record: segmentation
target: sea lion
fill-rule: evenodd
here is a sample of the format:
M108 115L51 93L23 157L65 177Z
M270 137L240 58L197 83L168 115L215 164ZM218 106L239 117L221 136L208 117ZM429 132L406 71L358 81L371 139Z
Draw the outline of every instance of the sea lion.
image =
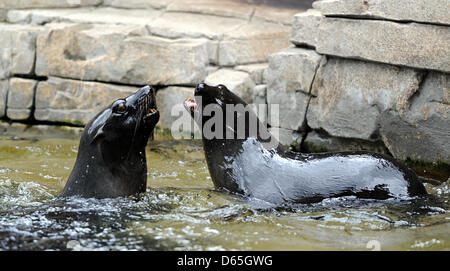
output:
M76 195L83 197L108 198L135 195L146 191L147 169L145 149L148 139L152 133L155 126L159 119L159 113L156 109L155 92L153 88L145 86L132 95L124 99L118 99L95 116L85 127L81 137L76 162L67 182L61 194L63 197Z
M269 149L263 146L265 141L274 139L266 137L269 131L257 120L259 129L252 135L248 120L255 119L254 112L242 112L232 113L233 118L232 122L225 120L225 115L229 115L229 106L241 105L241 109L247 105L242 99L230 91L223 85L211 86L201 83L194 90L195 100L187 99L184 104L185 108L189 111L202 131L202 138L207 165L213 182L216 188L267 201L276 204L317 202L327 198L353 195L360 198L385 199L393 197L409 197L427 194L426 190L413 171L398 161L390 157L375 153L361 151L308 154L292 152L279 145ZM233 124L245 122L245 131L240 132L246 136L238 138L238 132ZM215 135L222 133L222 138L208 136L204 128L215 126ZM207 106L212 106L223 111L212 112L211 107L205 115ZM207 123L214 119L223 121L214 125Z

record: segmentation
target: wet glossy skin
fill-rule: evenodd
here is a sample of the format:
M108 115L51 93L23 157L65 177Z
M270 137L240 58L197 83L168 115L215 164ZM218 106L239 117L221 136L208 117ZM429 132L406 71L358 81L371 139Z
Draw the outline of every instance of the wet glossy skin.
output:
M257 198L276 204L315 202L320 201L325 198L353 195L362 198L385 199L392 197L408 197L426 194L426 190L413 171L394 159L380 154L365 152L349 152L310 154L294 153L286 150L281 146L268 150L261 144L260 134L253 136L248 136L243 139L207 139L203 134L203 142L206 160L214 184L216 188ZM216 103L225 110L225 104L246 104L243 100L221 85L215 87L200 83L195 90L196 101L201 96L202 105L196 105L194 101L189 100L184 104L199 125L200 117L203 123L207 122L211 117L205 116L200 112L207 104ZM269 133L266 129L263 133Z
M148 139L159 119L159 113L156 109L155 98L155 90L147 86L125 99L119 99L103 110L87 124L83 132L80 142L78 154L75 165L63 190L61 196L73 196L105 198L134 195L140 193L145 192L147 179L147 171L145 149Z

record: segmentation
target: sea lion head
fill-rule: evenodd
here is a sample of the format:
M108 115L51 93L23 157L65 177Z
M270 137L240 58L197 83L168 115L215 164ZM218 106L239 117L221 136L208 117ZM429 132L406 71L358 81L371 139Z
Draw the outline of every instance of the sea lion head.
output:
M127 150L145 147L148 139L152 133L155 126L159 119L159 113L156 108L155 93L154 89L149 86L145 86L134 94L122 99L118 99L102 111L87 124L83 136L92 144L97 141L101 141L101 144L105 144L114 145L119 144L123 153L120 157L124 158L127 153L126 148Z
M224 139L241 140L245 140L250 137L255 138L263 142L267 142L273 140L267 128L258 118L252 108L245 101L222 84L215 86L210 86L204 83L199 83L194 91L195 99L188 99L184 102L184 106L190 113L193 118L201 129L204 140Z
M145 149L148 139L152 134L155 126L159 119L159 112L156 107L155 90L149 86L145 86L132 95L115 101L96 115L86 126L81 137L77 159L75 165L63 191L62 196L78 195L84 197L94 197L101 198L134 195L146 190L147 170Z

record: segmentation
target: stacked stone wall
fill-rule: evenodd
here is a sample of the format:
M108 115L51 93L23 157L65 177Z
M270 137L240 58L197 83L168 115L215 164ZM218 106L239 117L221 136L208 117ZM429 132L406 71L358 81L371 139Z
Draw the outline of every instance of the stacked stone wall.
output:
M289 46L289 36L292 16L302 10L228 0L22 0L15 1L0 0L0 116L4 121L37 124L50 124L83 126L94 114L117 98L126 96L141 86L148 84L157 87L157 102L162 113L160 128L170 128L173 121L171 110L173 105L182 103L187 97L192 97L195 85L203 81L228 84L250 103L255 99L265 104L265 89L261 87L268 56Z
M267 100L269 104L282 103L286 105L281 111L281 123L275 129L282 131L283 143L300 145L303 149L330 150L367 149L389 153L400 159L410 159L431 162L450 162L450 20L450 0L404 0L324 0L313 2L314 9L294 15L290 40L293 46L269 57L269 65L266 71L267 85Z

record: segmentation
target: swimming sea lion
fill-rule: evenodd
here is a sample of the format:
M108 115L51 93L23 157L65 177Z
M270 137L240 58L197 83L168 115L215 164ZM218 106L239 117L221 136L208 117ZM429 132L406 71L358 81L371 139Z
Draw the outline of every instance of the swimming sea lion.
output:
M388 156L364 151L308 154L297 153L286 150L281 146L270 148L264 147L264 142L274 138L267 137L268 131L257 119L258 127L262 127L252 134L249 121L256 118L253 112L244 111L230 114L234 119L228 123L225 116L230 115L228 111L234 106L241 105L241 109L247 105L241 98L231 92L224 85L210 86L203 83L197 86L195 90L195 100L187 99L184 104L202 131L202 137L206 160L211 177L216 188L264 200L276 204L317 202L325 198L354 195L360 198L386 199L392 197L408 197L426 194L426 190L414 172L398 161ZM232 125L245 121L244 131L239 131ZM215 128L215 137L211 137L210 131L205 131L206 126ZM206 110L208 106L224 111ZM211 120L221 120L221 123L211 124ZM241 132L241 137L236 136Z
M78 155L74 167L62 192L61 196L72 196L77 195L83 197L108 198L134 195L146 191L147 169L145 149L148 139L159 119L159 113L156 109L155 92L151 87L146 86L127 98L117 100L94 117L85 127L80 140Z

